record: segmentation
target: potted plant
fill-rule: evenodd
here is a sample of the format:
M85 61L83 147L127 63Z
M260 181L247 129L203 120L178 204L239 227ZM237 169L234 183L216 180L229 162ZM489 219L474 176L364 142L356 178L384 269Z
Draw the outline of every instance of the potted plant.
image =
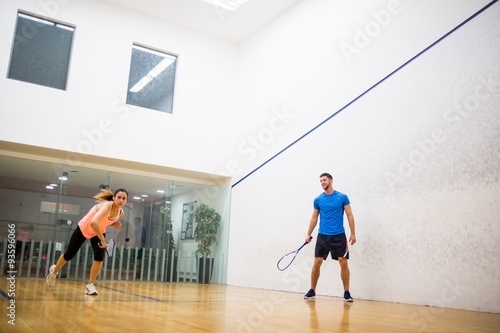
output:
M214 258L210 258L211 250L212 245L217 244L217 239L218 231L221 221L221 215L213 208L205 204L200 204L190 216L190 222L195 223L194 238L197 243L197 249L195 253L199 259L198 266L198 283L209 283L210 280L214 262Z

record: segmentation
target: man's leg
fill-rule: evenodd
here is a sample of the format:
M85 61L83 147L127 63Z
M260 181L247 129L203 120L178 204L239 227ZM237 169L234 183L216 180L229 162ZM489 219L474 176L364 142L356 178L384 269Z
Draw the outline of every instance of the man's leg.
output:
M315 257L312 270L311 271L311 288L304 297L304 299L314 299L315 297L315 291L320 274L320 268L324 259L321 257Z
M353 300L351 296L349 291L350 283L350 272L348 266L348 262L347 258L343 257L339 257L338 260L340 265L341 271L340 273L343 284L344 290L344 300L347 302L352 302Z
M323 262L323 258L321 257L315 257L312 270L311 273L311 289L316 290L318 279L319 281L320 272L320 268Z
M344 257L339 257L338 260L341 269L340 273L343 284L344 290L345 291L349 290L350 284L350 272L348 266L348 260Z

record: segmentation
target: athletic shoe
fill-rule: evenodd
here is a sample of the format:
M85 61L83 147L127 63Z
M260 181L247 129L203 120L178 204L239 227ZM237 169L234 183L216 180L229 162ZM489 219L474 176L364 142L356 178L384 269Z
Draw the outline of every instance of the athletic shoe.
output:
M93 283L91 283L86 285L85 294L90 295L98 295L97 291Z
M315 297L315 291L312 289L311 289L306 293L308 294L304 295L304 299L314 299Z
M349 291L348 290L344 292L344 301L347 302L353 302L353 298L351 296Z
M49 287L53 287L55 285L56 279L58 275L58 273L54 272L56 265L52 265L49 270L49 273L46 278L46 282Z

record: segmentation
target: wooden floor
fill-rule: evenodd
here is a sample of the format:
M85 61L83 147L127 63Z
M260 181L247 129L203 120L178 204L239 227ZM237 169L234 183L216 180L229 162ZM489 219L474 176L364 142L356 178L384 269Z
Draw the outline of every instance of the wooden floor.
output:
M301 294L219 285L208 285L173 283L117 282L112 281L96 283L99 296L83 295L85 284L81 281L59 279L54 287L48 288L43 279L20 278L11 285L6 278L2 277L0 289L6 293L14 285L16 295L14 311L8 310L9 300L0 296L1 307L0 332L46 333L63 332L77 333L100 332L106 333L119 332L190 332L287 332L458 332L500 332L500 314L495 314L359 300L349 303L335 297L318 297L313 301L304 301ZM15 326L10 324L8 315L12 311L15 315Z

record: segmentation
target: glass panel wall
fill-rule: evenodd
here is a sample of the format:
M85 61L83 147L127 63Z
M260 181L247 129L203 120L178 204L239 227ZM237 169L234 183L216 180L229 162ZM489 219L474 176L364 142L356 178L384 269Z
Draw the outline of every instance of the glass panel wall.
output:
M135 175L112 171L70 166L4 156L0 156L0 261L3 275L14 268L18 277L44 278L48 269L65 250L72 234L78 227L78 223L97 202L93 197L103 189L126 188L129 194L127 203L124 207L125 216L120 221L122 225L120 229L109 227L106 231L106 240L115 239L116 247L112 256L106 256L99 279L170 282L198 282L198 263L195 255L196 241L191 238L181 239L182 221L186 219L184 205L209 198L205 193L224 192L216 186ZM59 278L87 279L93 259L93 251L87 240L76 256L60 272ZM223 246L216 246L212 252L214 257L219 257L211 273L211 283L224 283L226 254ZM14 247L11 243L15 243L15 265L9 266L12 262L9 249ZM219 240L228 236L220 233Z

